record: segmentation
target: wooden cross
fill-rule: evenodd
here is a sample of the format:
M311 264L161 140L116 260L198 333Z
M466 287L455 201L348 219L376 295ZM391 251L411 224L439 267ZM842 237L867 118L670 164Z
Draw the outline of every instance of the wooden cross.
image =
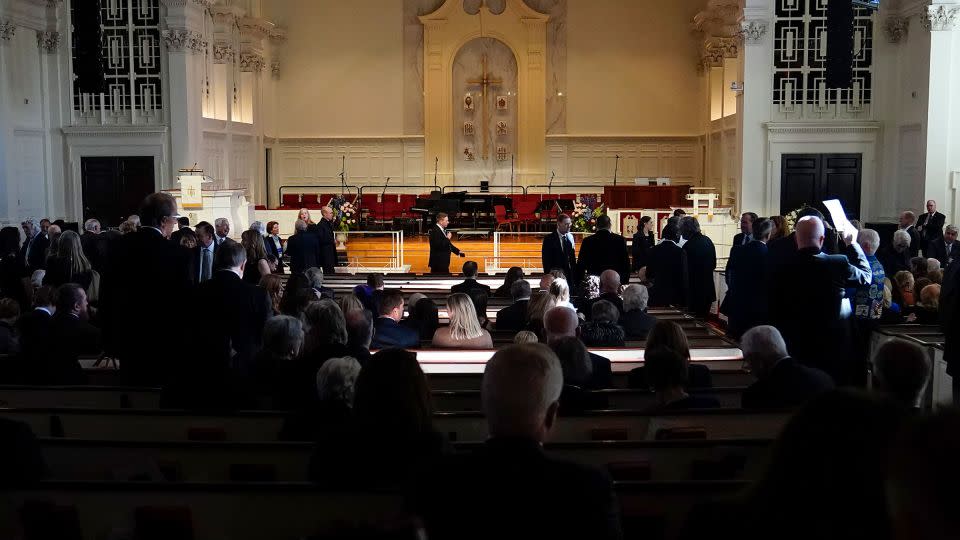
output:
M480 85L482 89L481 101L482 127L483 134L482 153L482 159L486 160L489 155L489 130L487 114L487 86L499 86L503 84L502 78L492 78L487 71L487 57L484 53L482 57L482 73L480 78L468 80L467 83L473 85Z

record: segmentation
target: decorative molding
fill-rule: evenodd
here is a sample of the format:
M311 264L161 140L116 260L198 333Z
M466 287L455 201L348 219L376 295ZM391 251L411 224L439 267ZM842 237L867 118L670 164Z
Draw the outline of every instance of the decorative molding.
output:
M740 31L740 35L744 42L751 45L760 44L763 42L769 28L769 22L766 20L755 19L757 20L748 20L741 23Z
M285 27L274 26L270 33L270 40L277 44L281 44L286 42L287 38L287 31Z
M236 21L242 18L244 11L240 8L235 6L221 5L216 5L211 10L211 14L213 19L216 24L224 25L232 27Z
M815 124L769 122L764 125L769 134L860 134L869 133L874 134L880 131L880 126L879 122L865 123L824 124L820 123Z
M236 58L236 52L231 44L222 42L214 44L213 49L213 59L215 64L233 63Z
M889 43L900 43L908 35L909 29L909 18L901 16L889 16L884 20L883 28Z
M741 38L739 37L712 37L707 39L703 44L699 65L700 69L707 69L713 67L722 67L725 58L735 58L738 56L741 42Z
M128 126L70 126L61 128L61 132L65 135L72 136L89 137L87 136L102 137L120 136L127 137L155 137L165 135L169 129L165 126L138 126L134 127Z
M9 42L14 37L17 27L13 21L9 20L0 20L0 43Z
M740 31L739 24L743 17L743 11L738 1L733 0L708 0L707 8L694 16L693 25L694 30L709 36L733 37Z
M41 51L47 54L55 54L58 52L61 39L61 34L56 31L37 31L36 33L38 45Z
M241 35L253 37L255 39L261 40L270 37L274 32L275 27L274 23L262 18L248 17L239 18L238 23Z
M250 72L261 72L266 64L264 56L258 52L252 51L242 51L239 56L239 65L241 71Z
M169 8L184 7L191 5L197 6L204 9L209 9L214 5L214 0L162 0L163 4Z
M921 24L924 29L931 31L950 31L955 29L960 15L960 5L952 4L948 5L942 4L935 4L927 7L926 11L921 17Z
M167 48L172 52L186 52L201 53L206 50L208 43L203 37L201 33L186 29L169 29L162 32L162 38Z
M280 77L281 68L281 64L279 60L274 60L271 64L271 71L272 77L276 79Z

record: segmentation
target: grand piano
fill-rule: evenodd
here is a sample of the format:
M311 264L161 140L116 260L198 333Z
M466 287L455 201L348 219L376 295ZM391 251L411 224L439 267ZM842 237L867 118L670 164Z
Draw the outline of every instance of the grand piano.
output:
M425 230L435 222L436 215L441 212L449 214L451 222L448 228L457 229L487 229L491 230L496 227L495 206L504 206L508 211L512 210L513 202L509 196L494 194L479 194L462 191L448 193L432 192L429 198L417 198L415 205L410 208L410 212L421 215L421 230Z

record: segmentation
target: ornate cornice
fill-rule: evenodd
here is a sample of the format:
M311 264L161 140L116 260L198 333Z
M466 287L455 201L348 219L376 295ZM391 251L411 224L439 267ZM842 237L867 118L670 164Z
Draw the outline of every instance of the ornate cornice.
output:
M241 35L248 36L261 40L270 37L274 30L275 26L273 23L265 19L252 17L244 17L238 20L238 24Z
M741 37L713 37L706 40L703 44L700 61L700 68L703 69L714 67L722 67L725 58L737 58L741 42Z
M741 22L740 31L740 35L746 44L759 44L763 42L769 28L769 22L766 20L755 19L757 20L749 20Z
M908 35L909 29L909 18L900 16L889 16L884 20L883 29L889 43L899 43Z
M960 5L952 4L949 5L941 4L927 6L926 11L921 17L921 23L924 29L931 31L950 31L955 29L960 15Z
M275 43L280 44L286 42L287 38L287 30L282 27L274 26L269 36L271 41Z
M128 137L132 136L139 137L155 137L167 133L168 129L166 126L118 126L69 126L61 128L61 132L65 135L70 136L81 136L86 137L91 136L102 137L121 136Z
M0 43L6 42L10 41L14 37L17 27L13 21L9 20L0 19Z
M240 53L239 60L240 70L247 72L261 72L266 64L265 58L260 53L253 51L245 51Z
M162 31L162 37L165 44L170 52L186 52L201 53L205 51L208 44L201 33L185 29L170 29Z
M738 2L734 0L709 0L707 8L694 16L693 23L693 29L708 36L734 37L740 31L739 24L743 17L743 11Z
M874 134L880 131L880 127L879 123L858 124L840 123L833 125L827 125L820 123L813 124L795 123L786 123L770 122L764 124L768 132L772 134L865 134L867 133Z
M61 39L61 34L56 31L37 31L36 33L38 45L41 51L47 54L55 54L58 52Z
M200 7L204 9L209 9L214 4L214 0L162 0L163 4L169 7L185 7L189 5L192 5Z
M242 18L244 11L240 8L235 6L217 5L211 9L211 14L215 23L220 24L233 25L238 19Z
M213 47L213 59L215 64L233 63L236 58L236 52L232 44L220 42L222 43L215 43Z

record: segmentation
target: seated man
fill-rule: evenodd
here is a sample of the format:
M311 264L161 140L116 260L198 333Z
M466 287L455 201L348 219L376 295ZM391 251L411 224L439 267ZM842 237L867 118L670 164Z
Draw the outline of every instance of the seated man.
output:
M482 290L489 297L491 293L491 289L489 286L482 284L477 281L478 271L478 264L474 261L466 261L461 268L466 281L451 287L451 292L469 294L471 290Z
M309 281L311 288L318 294L320 298L324 298L335 299L335 290L323 286L324 280L324 273L322 269L318 267L312 267L305 270L305 274Z
M374 335L370 348L375 349L380 349L396 347L403 348L416 348L420 346L420 337L417 331L399 324L404 312L404 301L401 292L397 290L385 290L382 295L380 304L379 315L374 324Z
M530 283L525 280L521 279L516 281L511 285L510 290L514 303L498 311L496 322L496 330L518 331L523 330L526 324L527 314L527 308L532 293Z
M51 322L50 333L47 337L50 341L50 352L46 362L44 378L46 384L82 384L86 382L86 377L78 361L81 355L95 355L102 352L101 331L89 323L88 302L85 290L75 283L68 283L59 287L56 292L56 311Z
M562 370L556 355L542 344L509 345L498 351L486 365L482 386L482 403L491 436L476 454L448 458L426 476L419 486L411 506L421 518L431 539L560 538L619 539L621 535L617 503L610 479L601 471L582 465L554 460L544 452L542 445L556 421L563 381Z
M624 329L627 339L645 340L649 332L658 320L647 313L649 295L648 290L645 286L637 284L627 286L623 293L623 303L624 311L620 318L620 326Z
M813 397L834 387L833 379L821 370L804 366L789 356L786 345L779 331L771 326L758 326L749 330L742 336L740 344L745 360L750 366L752 373L759 379L747 388L742 395L742 407L754 409L770 409L793 408L801 405Z
M600 276L600 295L596 298L583 302L580 306L580 312L585 316L586 320L591 320L592 316L592 306L597 302L605 300L611 303L617 308L618 314L618 320L623 311L623 301L619 295L620 285L620 274L614 270L605 270Z
M545 337L548 345L559 339L566 337L580 337L579 319L574 311L566 307L558 306L550 309L545 313L543 320ZM586 387L592 389L611 388L613 384L610 360L606 358L591 352L590 356L592 364L592 374Z
M930 363L924 350L920 346L901 339L892 339L881 345L877 350L873 359L873 371L874 389L887 394L907 408L912 409L919 409L921 397L930 376L931 370Z
M657 406L653 407L655 411L671 411L693 409L720 408L720 403L715 397L688 394L686 390L688 371L688 361L680 352L664 346L657 346L644 351L644 362L646 369L646 375L656 395Z

